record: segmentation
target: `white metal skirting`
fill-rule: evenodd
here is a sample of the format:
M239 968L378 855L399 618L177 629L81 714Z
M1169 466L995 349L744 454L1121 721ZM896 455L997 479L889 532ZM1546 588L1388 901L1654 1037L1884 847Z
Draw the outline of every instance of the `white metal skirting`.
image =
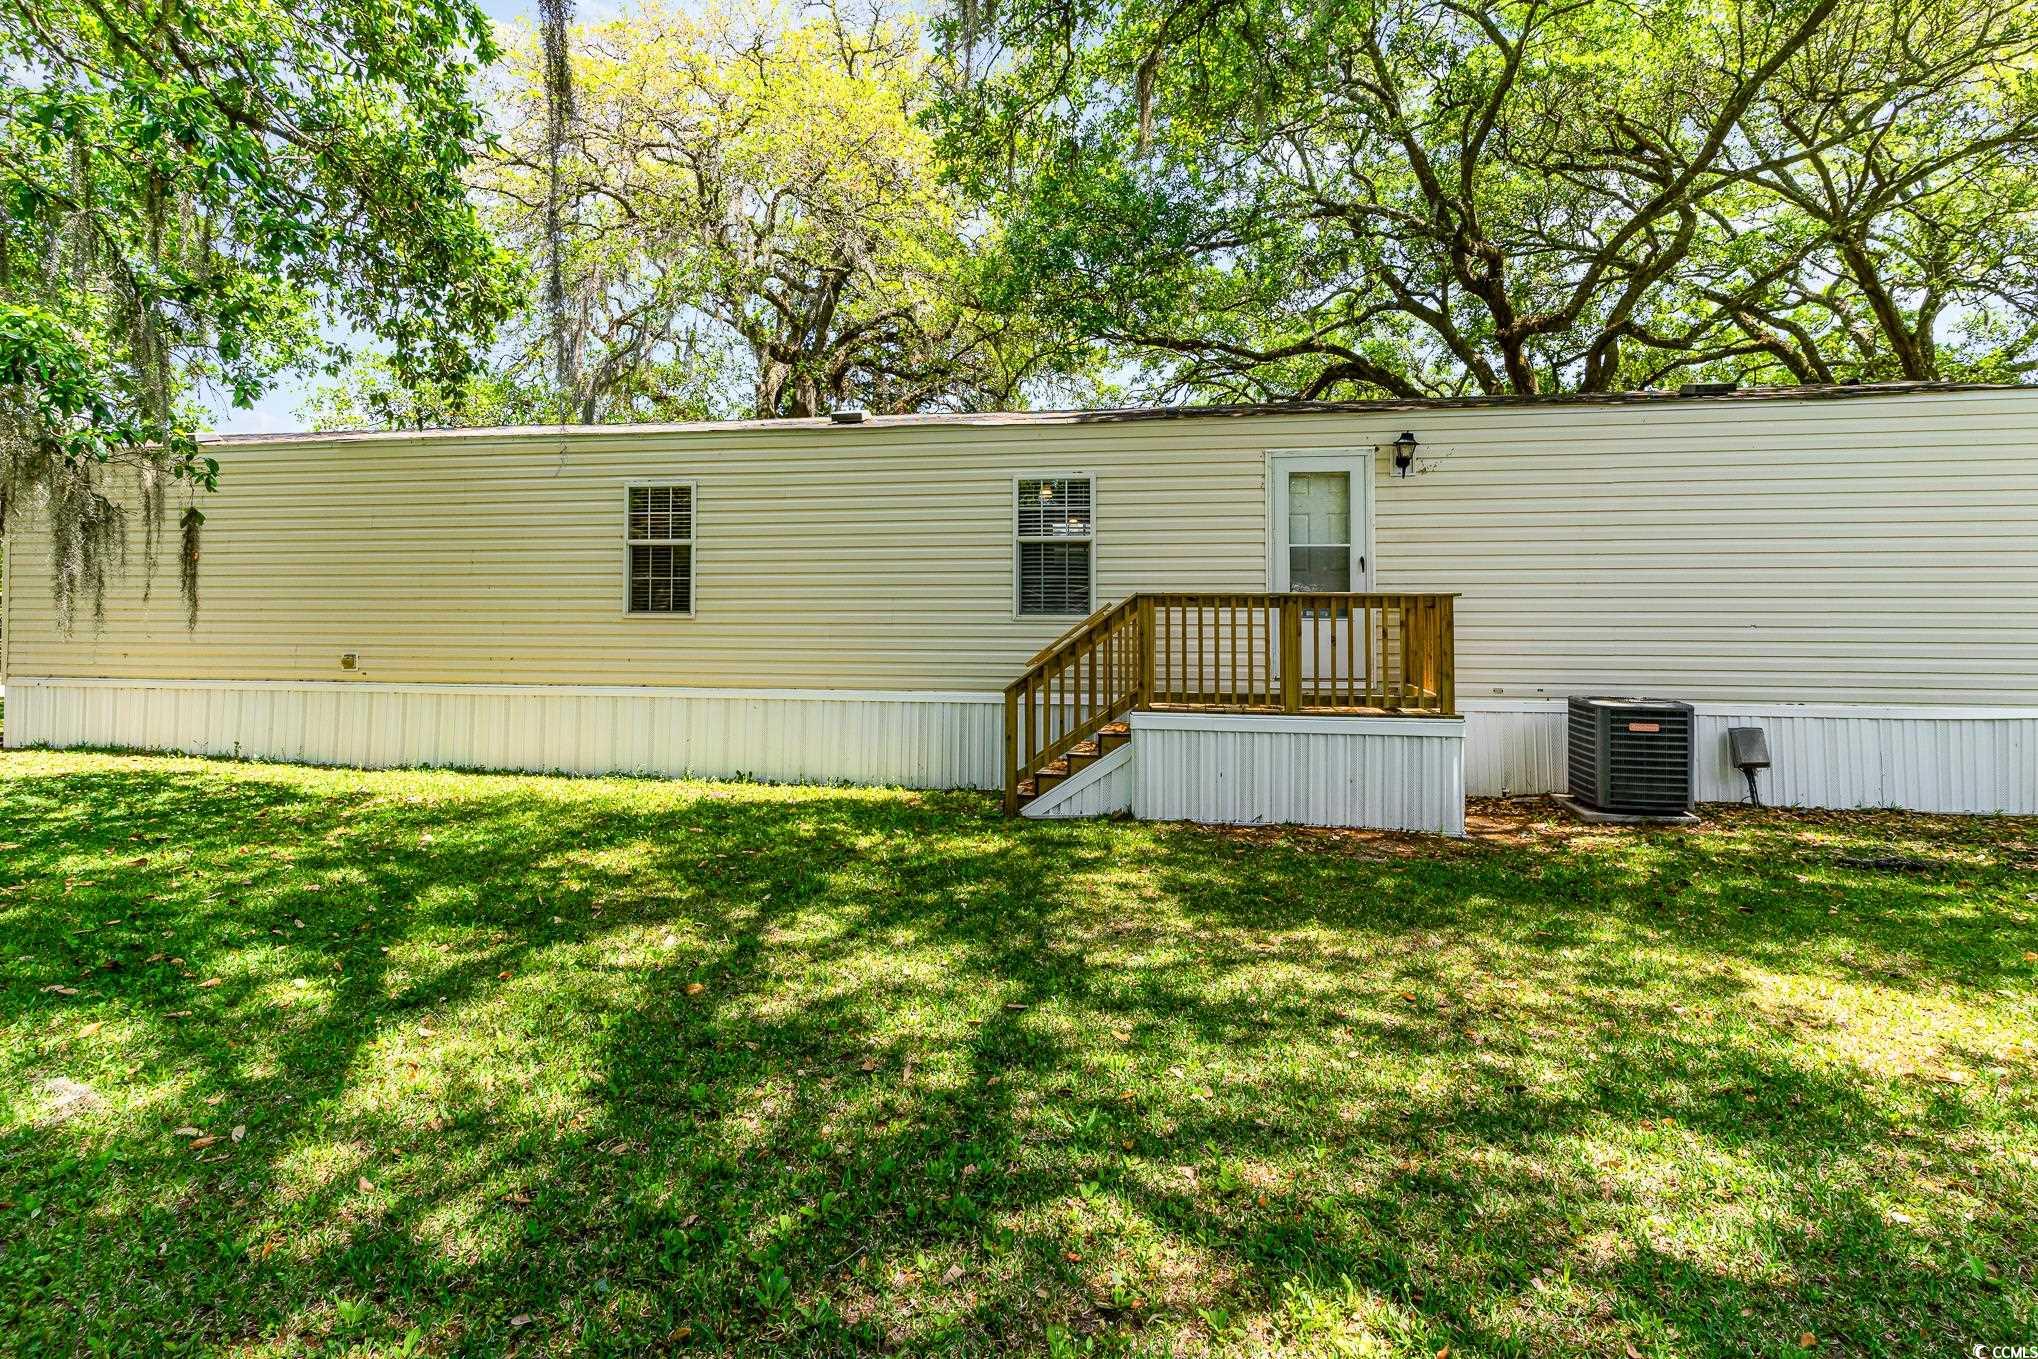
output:
M369 767L422 765L544 772L741 776L779 782L846 782L930 788L1001 788L999 695L828 691L667 689L606 687L84 680L15 678L9 682L4 733L8 746L102 746Z
M1566 718L1564 705L1540 701L1476 706L1460 701L1466 724L1465 771L1467 790L1473 796L1500 797L1565 791L1567 784Z
M1134 812L1143 819L1242 825L1289 824L1366 827L1460 835L1464 831L1463 722L1455 719L1222 716L1141 713L1132 718L1135 765Z
M992 694L483 685L50 679L10 677L4 733L6 745L109 746L375 767L425 765L582 773L631 772L995 789L1001 785L1000 698ZM1760 777L1765 802L1800 807L1903 807L1922 811L2038 814L2038 710L1778 704L1699 705L1697 791L1700 801L1740 801L1746 785L1725 758L1725 730L1739 724L1765 729L1774 766ZM1211 767L1223 775L1223 788L1199 794L1189 760L1218 758L1202 739L1168 742L1094 788L1092 797L1126 806L1135 781L1144 795L1140 813L1179 819L1332 824L1343 789L1379 777L1390 760L1440 758L1433 749L1359 755L1329 740L1337 723L1417 722L1434 736L1436 719L1233 718L1153 714L1140 717L1142 732L1161 733L1168 722L1290 724L1319 743L1245 741L1246 729L1233 726L1231 752ZM1462 731L1462 787L1475 796L1555 792L1565 788L1566 713L1561 700L1467 701ZM1362 800L1379 822L1432 827L1434 805L1393 812L1390 779Z
M1948 813L2038 813L2038 710L1829 705L1697 704L1695 789L1698 801L1740 801L1746 798L1746 781L1727 759L1725 732L1733 726L1757 726L1765 731L1773 766L1759 776L1763 800L1770 805L1838 809L1884 807ZM1467 703L1467 789L1474 797L1562 792L1566 784L1566 711L1563 701L1520 700Z

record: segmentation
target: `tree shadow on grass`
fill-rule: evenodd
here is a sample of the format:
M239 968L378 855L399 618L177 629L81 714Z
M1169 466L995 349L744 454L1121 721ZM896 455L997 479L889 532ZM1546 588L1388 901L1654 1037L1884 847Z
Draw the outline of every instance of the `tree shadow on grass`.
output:
M1749 972L1777 968L1819 924L1780 885L1713 883L1749 871L1728 844L1511 851L1379 862L1186 830L1003 823L976 797L476 779L383 779L139 766L12 781L0 819L0 929L23 942L5 961L3 1089L64 1069L138 1089L130 1116L0 1133L1 1321L30 1348L386 1344L414 1325L433 1352L641 1352L662 1347L783 1352L1010 1352L1061 1326L1090 1347L1305 1348L1367 1335L1414 1352L1561 1354L1625 1343L1677 1353L1773 1352L1805 1330L1897 1354L1926 1329L2013 1327L2035 1254L2001 1167L1972 1164L1964 1186L1919 1187L1982 1138L2029 1148L2030 1112L1956 1090L1914 1100L1756 1015ZM1825 918L1939 990L1959 990L2016 907L1996 896L1961 906L1933 941L1906 945L1892 905ZM164 1132L188 1118L251 1135L195 1150ZM1950 911L1931 883L1906 884L1913 929ZM113 1059L91 1066L83 1014L122 1034Z

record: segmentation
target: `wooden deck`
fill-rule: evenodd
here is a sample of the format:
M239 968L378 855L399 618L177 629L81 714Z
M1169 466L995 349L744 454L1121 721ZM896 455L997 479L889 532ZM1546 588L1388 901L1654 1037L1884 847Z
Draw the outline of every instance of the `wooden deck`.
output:
M1005 693L1005 805L1008 813L1108 750L1100 735L1134 711L1343 715L1454 716L1454 594L1285 593L1140 594L1104 607L1034 657Z

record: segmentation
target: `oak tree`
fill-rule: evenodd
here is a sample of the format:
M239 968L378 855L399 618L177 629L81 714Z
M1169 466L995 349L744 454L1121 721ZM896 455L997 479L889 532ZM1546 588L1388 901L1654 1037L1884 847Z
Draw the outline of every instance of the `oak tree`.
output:
M2032 325L2038 8L2024 0L1348 0L972 0L943 19L943 149L1006 223L998 279L1001 302L1106 341L1141 363L1155 390L1261 398L1610 390L1696 375L1808 381L2022 375L2038 357Z
M1059 344L1022 311L1001 313L975 306L977 261L992 234L943 180L932 137L920 120L930 96L927 48L917 23L879 8L681 10L650 1L609 20L571 28L563 82L538 34L513 42L495 90L502 149L473 177L479 203L502 239L529 261L546 261L546 296L529 298L493 371L508 406L584 422L713 414L808 415L843 404L898 411L1005 406L1025 401L1027 385L1066 373L1082 346ZM557 89L570 87L571 115L561 126Z
M411 377L454 383L507 305L510 262L493 247L466 198L462 176L483 135L468 81L495 54L488 24L472 0L0 0L0 523L29 511L47 519L57 604L67 626L78 602L98 604L138 517L150 560L172 496L179 496L183 593L196 611L200 499L218 474L194 437L200 392L209 385L240 405L254 401L281 368L323 358L331 348L320 326L379 339L393 369Z

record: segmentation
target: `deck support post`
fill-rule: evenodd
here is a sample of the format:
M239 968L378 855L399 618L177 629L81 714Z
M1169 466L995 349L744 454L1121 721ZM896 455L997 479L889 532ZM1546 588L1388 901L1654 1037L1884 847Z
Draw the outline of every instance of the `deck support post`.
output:
M1141 595L1138 602L1138 674L1135 704L1140 709L1150 709L1154 701L1156 664L1155 611L1154 601L1151 596Z
M1302 609L1300 600L1288 593L1280 598L1280 686L1282 710L1288 713L1299 713L1301 706L1301 671L1302 667L1301 634Z
M1454 596L1445 593L1435 603L1440 612L1436 689L1439 713L1446 716L1455 715L1455 639Z
M1008 688L1005 693L1004 748L1004 814L1015 817L1019 811L1019 783L1020 779L1019 732L1020 706L1016 688Z

